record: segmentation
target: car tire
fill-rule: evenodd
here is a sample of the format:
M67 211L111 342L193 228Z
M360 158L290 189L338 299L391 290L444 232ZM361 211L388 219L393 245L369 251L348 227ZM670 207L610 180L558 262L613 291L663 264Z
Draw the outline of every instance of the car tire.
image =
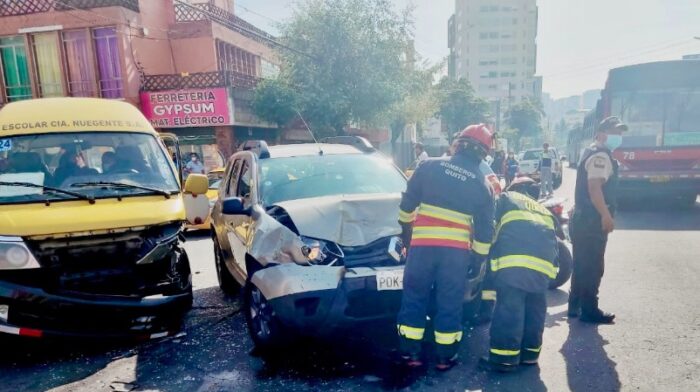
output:
M260 289L253 282L248 281L244 288L244 302L243 307L247 328L255 347L255 351L261 355L268 356L279 353L281 349L290 345L293 341L293 335L281 324L269 302Z
M560 174L560 175L554 178L553 183L553 187L554 189L558 189L561 187L563 180L563 175Z
M557 260L559 265L559 270L557 275L555 279L551 280L549 284L549 289L556 289L560 287L569 280L572 274L573 266L573 259L570 251L565 242L559 239L557 240L558 250L558 256Z
M236 295L240 293L241 287L231 274L226 265L222 250L221 249L217 239L213 238L214 245L215 267L216 267L217 279L221 290L225 293L231 295Z

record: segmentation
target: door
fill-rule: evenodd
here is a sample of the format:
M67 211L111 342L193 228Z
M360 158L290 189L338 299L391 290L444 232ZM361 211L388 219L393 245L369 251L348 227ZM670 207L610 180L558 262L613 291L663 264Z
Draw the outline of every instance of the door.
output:
M252 222L252 218L246 215L229 215L224 217L226 238L230 247L232 259L227 259L227 264L231 270L236 272L242 276L246 276L245 256L247 252L247 246L250 234ZM257 203L257 194L255 184L254 167L255 161L251 153L246 152L234 161L229 182L226 189L227 197L238 197L242 199L246 207L251 207Z

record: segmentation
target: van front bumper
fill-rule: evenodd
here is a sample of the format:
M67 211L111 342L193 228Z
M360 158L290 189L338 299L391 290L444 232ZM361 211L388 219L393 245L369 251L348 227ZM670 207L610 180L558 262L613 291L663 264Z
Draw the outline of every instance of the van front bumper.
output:
M106 337L136 339L155 339L171 335L178 331L183 317L192 305L192 292L188 291L172 295L159 295L141 298L71 294L56 294L47 292L42 289L0 280L0 333L38 338L43 337Z

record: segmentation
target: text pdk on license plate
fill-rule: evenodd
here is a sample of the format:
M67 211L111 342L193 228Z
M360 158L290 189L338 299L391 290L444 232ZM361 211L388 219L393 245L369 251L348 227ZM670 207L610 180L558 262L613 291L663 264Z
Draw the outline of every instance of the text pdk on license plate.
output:
M401 269L377 270L376 275L377 289L378 291L389 290L403 290L403 275L404 271L402 267Z

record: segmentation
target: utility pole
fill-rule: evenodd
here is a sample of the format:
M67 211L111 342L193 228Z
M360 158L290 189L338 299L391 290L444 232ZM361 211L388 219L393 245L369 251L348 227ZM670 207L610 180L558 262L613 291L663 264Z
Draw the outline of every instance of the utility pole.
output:
M496 127L496 132L500 132L501 112L501 99L499 98L496 102Z

